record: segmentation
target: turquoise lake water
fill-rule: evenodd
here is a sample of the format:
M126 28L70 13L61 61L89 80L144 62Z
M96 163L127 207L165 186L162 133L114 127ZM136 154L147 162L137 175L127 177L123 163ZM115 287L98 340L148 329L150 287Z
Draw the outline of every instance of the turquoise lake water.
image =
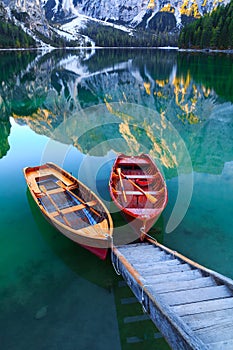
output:
M128 229L127 224L111 203L108 188L108 182L112 164L118 151L129 154L150 153L163 172L167 184L169 197L168 204L160 219L150 234L164 244L196 261L229 277L233 278L233 112L233 64L232 55L179 53L173 50L119 50L73 51L57 51L50 53L10 52L0 54L0 108L0 218L0 348L4 350L52 349L56 350L107 349L151 349L164 350L170 348L150 320L145 320L140 304L123 304L122 299L132 297L130 290L115 273L110 257L105 261L100 260L63 236L46 222L35 205L26 187L22 167L37 165L47 161L54 161L85 183L103 199L111 211L115 226L124 232ZM128 317L142 315L142 321L130 323Z

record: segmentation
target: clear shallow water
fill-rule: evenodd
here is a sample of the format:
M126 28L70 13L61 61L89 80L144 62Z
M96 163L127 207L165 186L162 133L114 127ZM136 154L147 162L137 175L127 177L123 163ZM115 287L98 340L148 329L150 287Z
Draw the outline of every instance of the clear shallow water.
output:
M142 314L140 304L122 305L121 299L131 296L129 289L121 285L121 280L115 273L109 257L105 262L100 261L89 253L64 237L46 222L36 208L27 190L22 171L25 166L39 164L45 160L60 162L69 171L86 183L110 205L108 182L111 166L118 150L132 154L147 151L156 159L164 173L169 191L169 204L152 233L159 240L171 248L206 266L233 278L233 238L232 231L233 153L232 58L227 56L186 55L167 51L101 50L94 53L81 51L61 52L36 57L28 53L1 55L1 64L0 170L0 223L0 340L2 349L110 349L152 349L168 349L166 344L150 321L142 321L130 324L125 321L126 317ZM169 233L165 232L179 193L183 188L182 199L178 204L184 216L178 226ZM113 212L114 224L126 230L125 223L117 212ZM9 69L5 69L6 61Z

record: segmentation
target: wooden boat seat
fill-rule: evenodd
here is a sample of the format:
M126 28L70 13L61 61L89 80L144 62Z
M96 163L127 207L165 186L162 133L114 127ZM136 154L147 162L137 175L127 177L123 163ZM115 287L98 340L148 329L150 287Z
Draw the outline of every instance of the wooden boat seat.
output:
M59 187L59 188L52 189L50 190L46 190L46 193L50 194L49 195L63 192L66 191L64 189Z
M60 213L64 214L64 215L69 213L84 209L85 208L88 206L89 207L93 206L93 205L97 204L97 202L96 200L92 200L92 201L87 202L84 204L80 204L66 208L60 210L60 212L56 211L55 211L49 214L53 217L57 217L56 216L60 215Z
M135 174L133 175L123 174L127 176L127 178L132 179L153 179L158 173L154 175L149 175L145 174L143 175L139 175Z
M124 165L131 165L129 166L136 165L147 165L150 163L145 159L143 159L131 157L132 158L123 158L118 159L118 160L117 164Z
M127 210L131 212L133 215L138 216L145 216L145 218L149 217L154 215L156 211L158 212L160 212L160 208L159 208L156 210L156 208L134 208L128 207Z
M77 188L77 184L76 183L72 183L69 185L64 184L64 181L59 180L55 182L57 183L57 185L65 189L66 190L71 191Z
M43 194L40 189L38 185L38 181L42 181L48 177L52 175L53 175L59 180L63 182L66 186L71 187L69 186L74 186L74 182L60 173L54 169L50 168L40 168L39 170L35 170L28 174L28 184L37 197L43 196ZM48 192L52 194L57 192L51 192L52 191Z
M128 195L144 195L142 192L138 191L127 191L126 189L125 194ZM145 192L152 195L156 195L158 191L147 191ZM124 192L120 191L115 190L114 193L120 194L124 194L122 193Z
M39 178L40 181L44 179L46 179L46 177L53 175L55 177L59 180L63 182L66 186L70 186L74 184L74 182L70 179L67 177L66 177L61 173L55 169L51 168L46 169L45 167L45 169L41 169L38 171L37 172L36 177ZM35 177L35 173L34 171L34 175Z

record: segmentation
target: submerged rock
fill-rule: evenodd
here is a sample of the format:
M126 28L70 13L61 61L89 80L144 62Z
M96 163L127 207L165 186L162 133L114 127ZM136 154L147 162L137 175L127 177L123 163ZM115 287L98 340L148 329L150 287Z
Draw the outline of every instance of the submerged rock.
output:
M40 309L39 309L35 315L35 319L39 320L43 318L47 315L48 307L46 306L44 306Z

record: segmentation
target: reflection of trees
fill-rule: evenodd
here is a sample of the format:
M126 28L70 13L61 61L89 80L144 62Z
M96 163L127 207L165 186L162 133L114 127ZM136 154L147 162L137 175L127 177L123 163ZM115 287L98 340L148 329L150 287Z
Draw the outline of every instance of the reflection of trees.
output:
M0 51L0 82L4 82L4 84L9 84L9 88L15 85L17 75L18 75L24 70L25 70L29 63L37 56L37 52L21 51Z
M195 82L204 86L206 91L210 90L214 90L219 96L228 101L233 102L233 80L228 77L232 77L232 56L224 54L225 55L213 54L190 53L188 54L184 53L180 53L177 57L177 64L178 68L177 73L178 77L182 76L186 76L190 74Z
M31 54L28 52L6 52L0 52L0 96L1 112L0 119L5 120L9 119L9 117L14 99L14 89L17 84L17 80L21 81L20 80L21 76L20 75L22 71L26 69L26 68L30 62L34 58L36 54Z
M10 122L8 121L0 121L0 158L4 157L7 153L10 148L8 141L8 137L10 133Z

